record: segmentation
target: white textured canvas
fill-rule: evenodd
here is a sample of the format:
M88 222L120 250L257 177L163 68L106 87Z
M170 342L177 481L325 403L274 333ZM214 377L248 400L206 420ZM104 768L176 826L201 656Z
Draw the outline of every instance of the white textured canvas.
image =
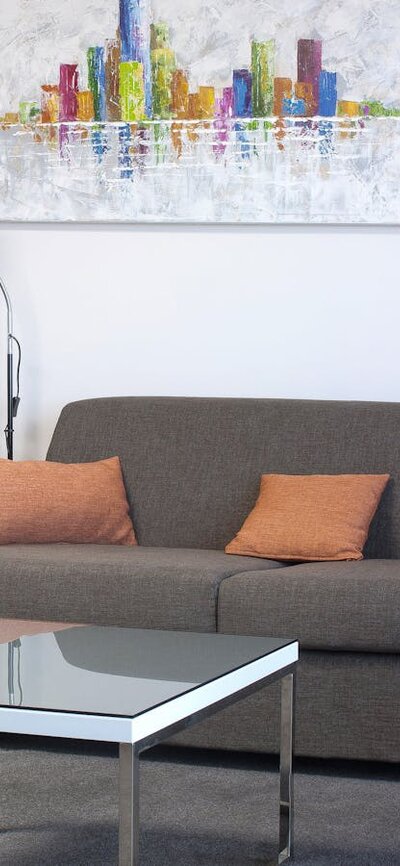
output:
M122 13L136 28L131 40L133 53L120 59L139 62L145 92L147 61L152 111L135 102L129 113L112 120L106 113L85 118L71 115L42 122L42 85L59 85L61 64L78 64L79 91L94 90L87 69L87 49L115 38L120 19L120 0L3 0L0 17L0 218L4 220L71 220L237 222L400 223L400 35L399 0L217 0L121 0ZM314 58L298 69L298 40L308 40L312 50L322 41L322 60L314 76L314 104L305 102L296 82L311 84ZM198 109L176 111L172 87L177 69L185 75L192 95L200 88L214 88L195 103ZM262 79L263 61L255 68L251 50L252 41L269 44L274 39L273 62ZM149 21L168 23L170 41L150 46ZM264 101L265 112L259 110L256 86L260 74L261 87L275 86L275 101ZM236 88L224 104L223 97L232 86L233 70L245 70L246 97ZM323 68L334 91L328 104L321 101ZM282 102L274 81L291 79L291 89ZM156 111L160 80L163 84L161 114Z

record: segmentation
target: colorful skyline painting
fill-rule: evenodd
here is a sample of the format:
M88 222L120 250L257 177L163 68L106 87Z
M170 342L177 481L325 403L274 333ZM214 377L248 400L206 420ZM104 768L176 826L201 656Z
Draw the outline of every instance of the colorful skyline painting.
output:
M0 17L0 216L1 220L78 221L283 223L400 223L400 31L397 0L269 0L70 0L67 5L58 0L9 0Z

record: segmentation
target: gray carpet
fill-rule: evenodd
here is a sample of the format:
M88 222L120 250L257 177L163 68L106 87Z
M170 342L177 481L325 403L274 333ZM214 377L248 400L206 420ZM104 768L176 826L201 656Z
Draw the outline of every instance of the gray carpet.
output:
M277 783L276 762L271 759L163 749L147 754L142 763L141 857L143 866L265 866L266 859L273 854L277 830ZM0 744L0 866L117 866L117 754L113 746L2 737ZM292 866L400 866L400 794L396 767L326 764L298 762L296 777L296 852Z

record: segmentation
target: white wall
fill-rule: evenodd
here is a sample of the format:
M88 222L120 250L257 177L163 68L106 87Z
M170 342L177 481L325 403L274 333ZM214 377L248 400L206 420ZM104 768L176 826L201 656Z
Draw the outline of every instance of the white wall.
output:
M43 457L59 411L65 402L90 396L125 394L257 396L387 400L400 400L400 311L398 230L394 228L264 227L151 227L3 226L0 231L0 268L14 303L15 331L23 346L22 404L16 423L16 457Z

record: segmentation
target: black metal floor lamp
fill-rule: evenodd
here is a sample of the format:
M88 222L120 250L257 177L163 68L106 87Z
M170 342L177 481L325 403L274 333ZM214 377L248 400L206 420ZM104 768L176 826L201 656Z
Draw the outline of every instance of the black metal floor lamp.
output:
M21 345L13 333L13 312L11 300L3 281L0 276L0 289L5 301L7 309L7 423L5 429L7 456L9 460L13 460L14 450L14 419L17 414L20 401L20 394L19 396L20 383ZM16 380L17 393L14 396L14 346L16 345L18 349L18 358Z
M9 460L13 460L14 440L14 418L16 417L20 400L19 391L19 387L21 356L21 347L19 342L13 333L13 312L11 300L3 281L0 276L0 290L4 298L7 309L7 423L5 429L7 456ZM14 655L17 650L18 668L18 682L21 693L19 669L21 643L19 639L8 643L8 682L9 700L11 705L15 705L14 684ZM14 345L18 346L17 383L17 392L14 396Z

